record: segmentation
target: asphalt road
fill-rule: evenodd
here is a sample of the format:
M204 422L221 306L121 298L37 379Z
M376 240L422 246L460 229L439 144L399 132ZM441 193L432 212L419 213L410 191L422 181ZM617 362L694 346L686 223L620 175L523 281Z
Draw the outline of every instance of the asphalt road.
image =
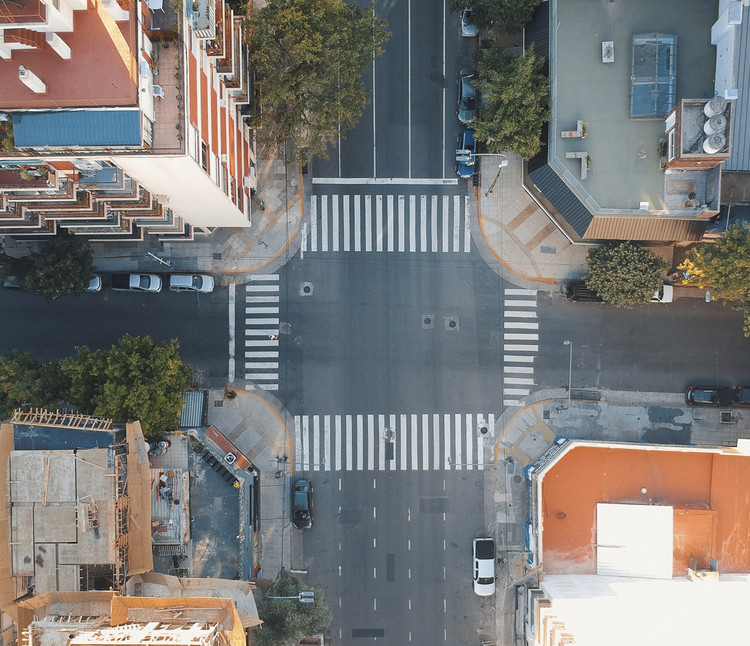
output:
M193 368L195 383L202 387L222 388L227 382L228 325L227 320L227 288L217 288L212 294L195 294L175 293L165 290L156 294L135 294L114 292L105 287L100 293L83 294L80 298L68 297L49 303L31 294L14 290L0 289L0 309L4 314L0 319L0 352L18 349L30 352L39 360L55 360L74 355L76 346L87 345L93 349L109 348L125 334L150 336L157 341L179 338L181 359Z

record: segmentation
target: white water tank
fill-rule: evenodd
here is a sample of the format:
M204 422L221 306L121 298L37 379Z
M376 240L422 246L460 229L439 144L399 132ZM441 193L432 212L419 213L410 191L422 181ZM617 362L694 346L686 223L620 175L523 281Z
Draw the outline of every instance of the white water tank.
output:
M709 118L704 125L704 134L709 135L716 133L723 134L726 128L727 121L723 114L718 114Z
M724 135L719 133L714 133L706 138L703 143L703 149L706 154L715 154L721 151L726 146L726 139Z
M709 118L715 115L722 114L725 110L727 105L727 101L720 95L716 95L707 102L704 108L704 114Z

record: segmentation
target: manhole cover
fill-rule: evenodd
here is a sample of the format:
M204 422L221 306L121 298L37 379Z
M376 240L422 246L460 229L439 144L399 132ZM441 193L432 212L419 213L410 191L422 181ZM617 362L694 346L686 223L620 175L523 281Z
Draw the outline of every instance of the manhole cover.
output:
M422 329L430 329L434 328L434 314L423 314L421 319Z
M479 429L480 433L483 434L487 434L488 430L488 427L486 426L481 426Z
M520 475L517 475L513 476L513 478L514 483L519 483L522 481L522 477Z
M300 284L300 295L305 296L310 296L313 292L313 288L312 284L308 282L305 282Z
M445 329L451 331L457 331L459 328L459 318L456 316L448 316L445 321Z

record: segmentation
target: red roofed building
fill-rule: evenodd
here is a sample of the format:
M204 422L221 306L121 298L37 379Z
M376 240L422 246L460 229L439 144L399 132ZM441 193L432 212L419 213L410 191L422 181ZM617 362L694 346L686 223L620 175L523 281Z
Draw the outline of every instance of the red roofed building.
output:
M538 573L538 583L520 591L519 622L528 644L631 645L730 643L745 641L733 619L740 616L750 597L750 441L739 440L737 448L610 444L565 440L554 446L530 469L529 560Z
M250 93L247 49L242 22L222 0L197 0L185 3L166 0L18 0L0 3L0 215L0 235L51 235L60 228L98 240L141 239L147 232L168 240L187 239L215 227L250 227L251 211L250 191L255 181L251 135L242 112L248 108Z

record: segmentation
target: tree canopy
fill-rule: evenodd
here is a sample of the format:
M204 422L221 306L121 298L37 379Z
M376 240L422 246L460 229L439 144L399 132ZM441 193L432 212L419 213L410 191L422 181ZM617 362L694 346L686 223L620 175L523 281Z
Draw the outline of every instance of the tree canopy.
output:
M470 7L472 11L472 20L474 24L481 28L489 27L493 22L498 21L506 32L517 33L532 19L534 11L541 0L450 0L450 7L452 11L458 13L465 7Z
M122 421L140 420L145 437L153 438L176 428L179 415L184 403L180 396L192 384L192 372L189 366L182 363L178 352L179 342L175 339L157 344L148 336L136 337L125 335L117 345L108 350L91 350L86 346L77 347L77 358L63 360L60 366L62 373L69 381L69 401L81 412Z
M40 363L30 353L17 350L0 355L0 419L6 419L10 417L15 409L22 407L48 408L52 409L57 408L60 402L65 400L66 396L65 383L55 363Z
M663 274L667 268L667 262L647 248L637 246L629 242L608 243L591 249L587 256L588 273L585 279L587 287L593 290L605 301L620 308L649 303L653 295L663 283Z
M259 617L265 622L255 630L253 643L259 646L290 646L298 644L301 639L320 633L328 626L331 620L331 613L325 602L324 591L320 588L303 584L299 577L286 571L282 570L269 589L267 594L257 605ZM297 597L302 590L314 592L314 603L303 603L296 599L279 599L270 597Z
M542 126L549 118L549 81L541 72L545 59L536 57L533 45L528 49L523 57L517 58L507 52L496 38L492 37L478 54L477 65L479 76L478 88L482 97L482 108L478 119L471 123L476 132L475 137L478 142L482 142L490 153L514 152L527 161L542 149L541 134Z
M24 289L36 293L44 299L53 301L62 296L79 295L85 292L94 273L92 252L87 242L69 234L61 233L47 241L39 250L21 258L15 258L7 255L4 251L0 252L0 273L5 277L12 275L16 277Z
M714 297L736 303L737 308L745 314L744 336L750 337L750 222L735 223L717 239L715 243L702 243L688 250L686 259L679 267L687 276L686 283L704 289L709 289Z
M265 154L273 155L287 143L286 162L305 165L311 156L328 157L328 146L338 143L338 137L356 125L369 99L362 77L377 56L383 54L383 45L391 35L386 30L387 22L376 16L374 1L363 9L341 0L269 0L266 6L253 12L249 26L256 80L256 134Z

